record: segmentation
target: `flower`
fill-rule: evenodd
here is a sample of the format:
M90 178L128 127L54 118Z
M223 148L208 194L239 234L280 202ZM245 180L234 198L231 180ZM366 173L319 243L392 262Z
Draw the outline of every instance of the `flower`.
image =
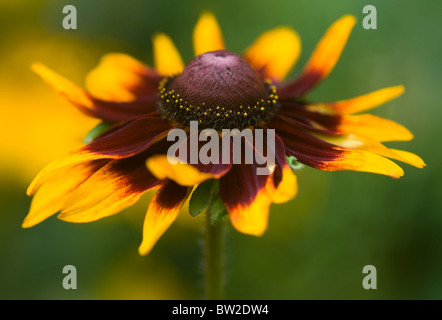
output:
M381 142L410 140L414 137L406 128L392 121L368 114L354 114L376 107L402 94L405 89L401 86L389 87L359 97L335 102L311 103L304 96L331 72L339 57L356 22L353 16L344 16L331 26L320 41L301 74L294 80L284 83L284 79L299 57L301 45L298 35L290 27L278 27L263 34L241 55L226 51L220 29L213 13L203 13L196 25L193 34L195 57L185 66L170 37L161 33L153 36L155 70L124 54L114 53L104 56L99 65L86 78L87 92L38 62L31 67L51 86L84 113L104 121L107 130L101 132L88 144L52 162L41 171L28 188L28 195L35 194L23 227L32 227L60 210L59 219L71 222L89 222L112 215L133 204L148 190L158 189L147 210L143 231L143 240L139 248L140 254L147 254L161 236L177 217L181 207L190 195L194 186L201 185L206 181L217 181L217 200L227 212L234 227L240 232L259 236L266 230L270 203L286 202L294 197L297 191L296 177L291 167L297 162L325 171L352 170L382 174L395 178L403 176L403 169L387 158L401 161L422 169L425 164L419 157L411 153L386 147ZM275 130L275 165L268 175L256 175L257 163L225 164L180 163L174 165L169 162L166 155L171 142L164 138L174 128L188 129L190 121L196 121L204 128L222 129L227 128Z

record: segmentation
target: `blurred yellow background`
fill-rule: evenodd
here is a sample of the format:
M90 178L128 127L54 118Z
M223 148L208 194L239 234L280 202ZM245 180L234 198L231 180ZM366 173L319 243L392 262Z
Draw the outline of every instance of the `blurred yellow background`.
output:
M27 212L31 200L25 193L27 186L40 169L54 158L82 145L82 138L98 121L82 115L43 83L30 69L31 62L40 61L81 86L87 72L97 64L100 57L109 52L124 52L152 65L151 35L162 30L173 38L185 61L192 58L191 36L194 24L202 10L212 10L218 18L229 50L241 52L262 32L280 25L292 26L300 34L303 47L300 61L290 76L296 75L329 25L344 14L354 14L358 19L358 23L340 60L332 74L309 96L312 101L330 101L353 97L389 86L403 84L406 89L405 95L372 112L407 126L416 136L412 142L388 144L421 155L428 166L422 170L404 165L405 176L398 181L382 176L351 172L328 173L306 168L298 173L300 191L296 199L286 204L272 206L269 228L264 237L256 238L240 234L229 227L226 246L226 297L230 299L442 299L442 212L441 208L442 154L438 149L440 144L442 111L439 94L442 74L440 30L442 3L426 0L425 5L407 1L369 1L378 11L378 30L362 29L364 1L290 0L202 1L118 0L1 0L0 5L0 256L0 299L201 299L202 283L201 235L202 218L191 218L185 209L177 221L162 238L149 256L141 258L137 252L144 215L151 195L147 195L136 205L120 214L89 224L69 224L53 217L30 229L22 229L20 225ZM373 264L378 270L378 291L367 291L362 288L362 267ZM78 290L68 290L62 288L62 267L69 264L76 266L78 273ZM64 30L62 8L67 4L77 6L78 30Z

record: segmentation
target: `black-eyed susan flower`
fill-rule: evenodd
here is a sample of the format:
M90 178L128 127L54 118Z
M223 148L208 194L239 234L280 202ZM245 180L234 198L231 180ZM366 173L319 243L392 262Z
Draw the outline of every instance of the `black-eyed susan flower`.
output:
M88 144L52 162L39 173L29 187L28 194L35 194L30 211L22 226L30 227L60 211L59 218L71 222L89 222L115 214L136 202L144 192L157 190L148 208L144 224L143 240L139 248L140 254L147 254L159 238L173 222L195 186L209 181L212 185L209 193L199 192L213 199L213 204L226 210L234 227L240 232L259 236L266 230L270 204L286 202L297 194L297 182L291 166L294 161L325 171L352 170L382 174L395 178L403 176L403 169L389 159L398 160L420 168L425 165L419 157L409 152L387 148L381 142L410 140L414 137L406 128L392 121L368 114L355 114L374 108L402 94L405 89L401 86L390 87L358 97L335 102L313 103L306 99L306 94L330 73L337 61L355 24L355 17L345 15L331 26L320 41L299 77L291 81L282 82L298 59L301 47L298 35L290 27L280 27L266 32L240 55L226 50L218 23L212 14L206 12L200 18L194 30L193 38L196 57L185 65L170 38L164 34L156 34L153 38L155 70L124 54L115 53L104 56L99 65L86 78L86 91L41 64L35 63L32 68L51 86L84 113L104 121ZM188 132L191 121L197 121L200 129L212 128L221 133L223 129L275 130L275 164L267 175L256 175L257 163L185 163L171 164L166 155L172 143L165 138L172 129L181 128ZM250 143L244 137L243 144Z

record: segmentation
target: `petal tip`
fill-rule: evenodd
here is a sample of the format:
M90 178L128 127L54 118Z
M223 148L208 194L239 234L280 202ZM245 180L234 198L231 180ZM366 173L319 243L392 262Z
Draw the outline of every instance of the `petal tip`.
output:
M31 183L31 186L30 184L26 191L27 196L32 196L35 192L36 191L34 185L34 183Z
M338 22L345 24L352 27L357 23L357 18L353 15L345 15L338 19Z
M138 249L138 251L139 255L144 256L148 255L151 251L153 247L154 246L149 247L142 244L141 244Z
M216 19L216 17L214 13L210 10L204 10L204 12L203 10L199 16L199 19Z
M231 222L235 229L240 232L246 234L258 237L262 236L268 228L268 218L271 201L266 191L264 190L249 204L238 204L232 207L227 206Z
M22 228L25 229L29 228L35 225L35 223L33 223L30 221L28 220L30 219L25 218L25 219L21 225Z
M405 91L405 86L403 85L398 85L394 87L397 91L399 96L400 95L403 94Z
M398 179L405 175L403 174L405 173L402 167L401 167L395 163L387 159L385 159L389 161L394 165L391 170L392 170L390 176L395 179Z
M45 65L41 64L43 63L37 62L32 62L30 66L31 70L38 74L44 67L45 69Z

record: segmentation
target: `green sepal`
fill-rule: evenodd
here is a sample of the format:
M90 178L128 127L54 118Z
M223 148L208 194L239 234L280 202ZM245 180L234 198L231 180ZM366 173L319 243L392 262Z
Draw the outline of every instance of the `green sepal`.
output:
M303 164L298 161L296 157L292 156L286 156L286 158L287 164L291 167L292 171L295 171L303 168L304 166Z
M103 133L110 128L113 124L106 122L101 122L91 130L89 131L83 140L83 142L87 143L87 144L91 142L97 137Z
M198 185L194 191L189 202L189 213L194 217L198 215L205 210L209 206L212 199L212 192L215 185L217 181L213 179L209 179Z

